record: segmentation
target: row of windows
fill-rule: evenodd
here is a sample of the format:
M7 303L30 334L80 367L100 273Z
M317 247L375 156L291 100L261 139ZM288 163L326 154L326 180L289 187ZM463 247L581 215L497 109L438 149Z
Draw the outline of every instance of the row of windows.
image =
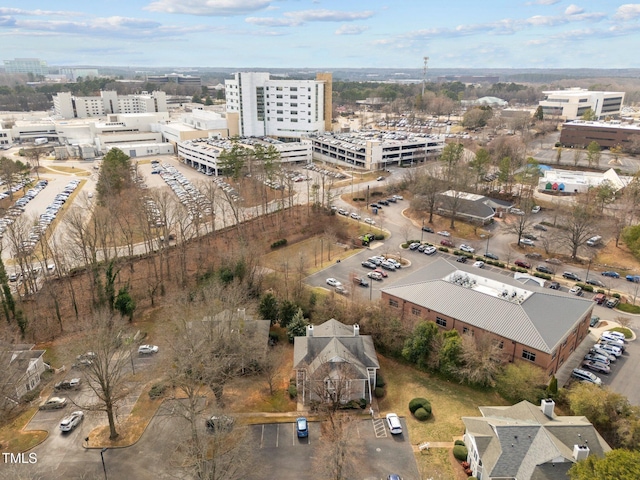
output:
M533 352L528 351L523 349L522 354L522 358L523 358L530 361L535 362L536 358L536 354Z
M274 88L277 91L283 91L284 88L288 88L291 91L298 91L298 87L292 87L294 86L289 87L285 87L279 86ZM266 89L268 90L272 87L267 86ZM311 91L311 87L308 87L307 90L310 91ZM300 87L301 90L303 90L306 88L304 87Z

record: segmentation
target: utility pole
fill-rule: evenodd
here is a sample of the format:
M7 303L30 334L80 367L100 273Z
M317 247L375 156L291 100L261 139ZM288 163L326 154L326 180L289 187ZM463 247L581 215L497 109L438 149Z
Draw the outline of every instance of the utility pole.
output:
M423 73L422 95L422 97L424 97L425 91L426 82L427 66L429 58L430 57L424 56L426 57L423 57L424 62Z

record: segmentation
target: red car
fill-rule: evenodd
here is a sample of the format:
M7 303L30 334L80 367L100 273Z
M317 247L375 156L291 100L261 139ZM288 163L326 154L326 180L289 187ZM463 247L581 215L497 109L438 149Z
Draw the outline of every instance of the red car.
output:
M379 273L383 277L388 277L388 276L387 272L386 272L380 268L376 268L375 270L372 271Z
M520 267L523 268L529 269L531 268L531 264L523 260L516 260L514 263L515 265Z
M440 244L447 247L454 247L454 245L450 240L444 239L440 241Z

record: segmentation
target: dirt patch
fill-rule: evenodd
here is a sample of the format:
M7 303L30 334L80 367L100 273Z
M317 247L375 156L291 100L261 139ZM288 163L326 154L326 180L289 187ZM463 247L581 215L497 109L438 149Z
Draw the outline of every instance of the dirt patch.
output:
M625 244L620 242L618 247L615 246L615 240L611 240L603 247L599 249L595 260L595 264L605 270L609 269L618 271L622 276L640 270L640 263L636 257L632 254Z
M37 407L33 407L26 410L9 422L0 428L0 450L7 452L24 452L34 447L46 439L48 435L48 431L38 430L24 431L25 426L28 424L37 411Z

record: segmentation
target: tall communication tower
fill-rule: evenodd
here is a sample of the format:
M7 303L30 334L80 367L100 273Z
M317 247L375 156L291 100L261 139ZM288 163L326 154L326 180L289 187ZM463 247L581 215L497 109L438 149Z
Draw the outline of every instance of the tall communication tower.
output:
M427 56L423 57L424 62L423 73L422 94L423 98L424 96L426 83L427 67L429 57L428 58Z

